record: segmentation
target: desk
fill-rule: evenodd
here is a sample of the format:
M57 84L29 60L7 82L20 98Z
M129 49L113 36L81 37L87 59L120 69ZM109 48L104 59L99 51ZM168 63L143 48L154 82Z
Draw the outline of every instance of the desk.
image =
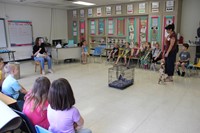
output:
M14 59L12 61L15 61L15 58L14 53L17 51L13 51L5 50L7 51L2 50L2 52L0 49L0 54L4 54L7 53L9 58L9 61L11 61L10 59L10 55L12 55L12 59Z
M14 99L0 92L0 100L4 102L4 103L8 105L15 104L17 101Z
M80 59L81 57L81 47L72 47L70 48L52 48L52 58L57 61L57 64L59 60L72 59Z

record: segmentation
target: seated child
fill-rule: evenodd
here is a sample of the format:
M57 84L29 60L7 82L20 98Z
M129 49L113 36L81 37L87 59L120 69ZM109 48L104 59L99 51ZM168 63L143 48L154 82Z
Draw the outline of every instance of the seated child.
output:
M137 41L131 51L131 57L138 57L139 55L140 49L138 44Z
M4 74L3 69L4 65L3 58L0 58L0 93L2 88L2 84L3 82L5 77Z
M12 97L12 98L17 100L17 103L20 110L22 110L23 105L24 101L24 97L27 92L27 90L22 87L14 77L18 72L18 71L17 67L13 64L9 64L9 63L4 67L5 77L6 77L4 81L3 80L2 88L2 92L6 95Z
M152 62L151 67L155 72L156 68L156 63L160 60L161 60L162 55L162 51L159 47L159 43L155 43L155 47L152 51Z
M148 41L145 45L145 48L143 49L144 51L143 50L144 53L142 57L140 59L141 64L146 70L149 64L150 64L151 54L151 45Z
M43 76L36 79L32 89L26 94L25 98L25 102L23 107L23 111L30 120L34 125L38 125L46 129L50 128L49 127L49 123L47 117L48 97L48 93L50 86L50 80L46 77Z
M84 121L78 109L74 106L75 102L75 100L72 88L71 87L71 86L67 80L63 78L61 78L52 82L51 86L49 91L48 98L49 105L47 111L47 115L50 126L49 127L49 131L53 133L91 133L91 130L82 128L84 123Z
M176 62L176 70L178 75L181 76L179 75L184 76L185 76L185 71L186 67L189 63L190 57L190 53L188 51L189 45L187 43L183 43L182 51L180 52L179 56L179 60L180 61ZM182 74L180 73L179 66L181 66L182 70Z
M110 59L111 58L113 58L113 62L115 58L115 55L118 55L119 49L119 48L118 44L115 44L115 45L112 50L111 50L107 59L108 62Z
M82 54L81 52L83 64L86 64L87 62L87 56L89 55L87 46L86 41L87 40L84 40L81 42L82 44L81 43L82 47Z
M131 49L130 49L129 45L130 47L130 43L128 42L126 42L126 45L124 46L126 46L121 55L119 55L116 62L115 63L116 66L118 62L121 57L125 58L124 59L124 64L125 66L127 62L127 58L130 54Z
M158 82L159 85L162 80L164 83L165 77L165 60L163 59L162 58L161 63L159 71L160 75Z

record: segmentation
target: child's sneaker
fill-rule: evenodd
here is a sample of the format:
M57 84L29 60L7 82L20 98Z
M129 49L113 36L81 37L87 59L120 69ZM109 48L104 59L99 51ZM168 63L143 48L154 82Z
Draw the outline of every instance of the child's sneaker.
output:
M177 73L180 77L180 72L181 71L177 70Z
M185 72L182 72L182 75L180 76L184 77L185 76Z
M48 71L49 73L53 73L52 69L49 69Z

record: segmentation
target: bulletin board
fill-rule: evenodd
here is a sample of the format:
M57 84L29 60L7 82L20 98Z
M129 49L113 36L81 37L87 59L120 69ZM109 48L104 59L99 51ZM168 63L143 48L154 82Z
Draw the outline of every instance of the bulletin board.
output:
M124 36L125 34L125 18L117 18L117 35L120 36Z
M127 38L128 42L130 42L133 46L133 42L134 43L138 41L137 38L137 26L136 28L137 23L136 18L128 18L127 33L128 31L127 36L128 34Z
M16 46L29 46L33 44L33 37L32 26L32 22L28 21L23 21L13 20L9 20L8 23L8 30L10 42L11 43L11 47Z
M85 30L85 20L80 20L80 24L79 28L80 34L80 41L83 40L85 40L86 37L84 36L86 35Z
M73 21L73 39L75 44L79 41L77 40L78 38L78 26L77 21Z
M139 20L139 44L143 43L148 41L148 19L145 15L144 17L140 17Z
M96 35L96 21L93 19L89 21L90 33L90 35Z
M115 31L115 23L113 18L108 18L107 23L107 31L108 35L114 35Z
M161 40L161 29L160 16L151 16L150 19L150 28L149 33L150 31L149 36L150 34L149 41L152 42L159 42L160 44Z
M0 48L4 48L7 47L7 38L6 33L5 20L2 18L0 18L0 30L1 28L0 33Z
M162 43L163 41L162 46L162 51L164 48L165 43L165 39L168 35L168 34L165 29L166 26L170 24L175 23L175 16L164 16L164 20L163 23L164 21L163 28L163 34Z
M99 19L98 22L98 34L100 35L104 35L105 33L105 20L103 19Z

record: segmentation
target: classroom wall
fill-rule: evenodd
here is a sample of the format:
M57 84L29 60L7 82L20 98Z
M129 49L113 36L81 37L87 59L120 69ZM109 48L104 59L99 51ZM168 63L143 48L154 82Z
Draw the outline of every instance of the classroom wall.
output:
M197 28L199 27L200 19L200 0L182 0L182 9L181 24L181 28L180 32L182 36L183 35L185 43L186 42L188 42L188 40L192 40L193 41L195 40L195 36L197 36Z
M51 44L51 40L56 39L68 39L67 28L67 10L58 9L44 8L30 6L14 5L10 4L0 3L0 16L1 18L5 18L7 20L24 20L31 21L33 26L33 39L34 39L39 36L46 36ZM26 59L30 58L32 53L32 46L11 47L10 46L9 41L9 37L8 39L8 49L14 50L16 51L15 56L16 60ZM4 55L0 55L5 59L3 60L8 60L8 57L5 53Z

